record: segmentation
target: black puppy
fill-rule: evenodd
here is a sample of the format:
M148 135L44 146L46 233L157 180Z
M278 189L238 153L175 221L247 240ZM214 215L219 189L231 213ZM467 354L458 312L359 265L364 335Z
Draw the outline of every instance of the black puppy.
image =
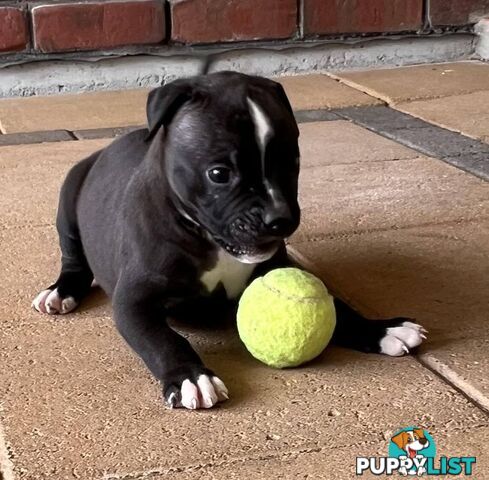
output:
M89 290L94 277L111 298L117 327L130 346L140 355L156 378L163 382L165 400L169 405L191 408L208 408L229 397L224 383L207 368L187 340L168 326L167 319L185 305L201 305L203 300L235 301L252 278L272 268L289 265L284 242L299 226L300 211L297 201L299 165L298 130L291 107L281 85L267 79L229 72L222 72L173 82L150 92L147 105L148 129L138 130L116 140L112 144L82 161L71 169L62 187L57 219L62 255L62 268L58 280L34 299L33 306L42 313L64 314L74 309ZM378 352L397 356L420 344L424 337L422 327L401 318L381 321L367 320L340 301L335 300L338 320L334 339L338 344L369 352Z

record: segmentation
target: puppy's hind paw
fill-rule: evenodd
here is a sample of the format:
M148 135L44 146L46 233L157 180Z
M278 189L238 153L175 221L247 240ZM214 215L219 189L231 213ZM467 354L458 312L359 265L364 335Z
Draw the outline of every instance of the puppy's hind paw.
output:
M182 407L193 410L202 408L206 409L211 408L218 403L229 399L228 391L222 380L207 369L202 369L201 373L197 371L180 372L172 379L172 374L165 382L164 394L165 402L169 408L174 408Z
M428 333L422 326L410 321L400 321L398 325L386 328L385 335L380 341L379 345L381 353L391 356L401 356L410 353L410 350L420 345L426 338L426 333Z
M47 289L40 292L34 299L31 306L40 312L51 315L60 314L65 314L70 312L76 308L78 304L73 297L69 296L64 298L60 296L57 289L51 290L52 289Z

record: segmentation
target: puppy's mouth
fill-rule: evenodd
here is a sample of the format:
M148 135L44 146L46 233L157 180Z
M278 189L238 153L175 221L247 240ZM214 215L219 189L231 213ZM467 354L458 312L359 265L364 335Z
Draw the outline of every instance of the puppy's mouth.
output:
M243 263L261 263L271 258L275 254L281 242L269 242L256 246L240 246L231 244L218 237L213 237L217 244L221 247L228 253Z
M407 447L407 451L409 455L410 458L415 458L417 454L417 451L413 449L412 449L409 447Z

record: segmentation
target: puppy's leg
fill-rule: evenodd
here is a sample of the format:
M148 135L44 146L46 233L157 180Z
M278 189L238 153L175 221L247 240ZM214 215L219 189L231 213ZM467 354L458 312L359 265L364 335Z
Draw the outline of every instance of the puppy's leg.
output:
M65 314L75 309L83 297L88 294L93 279L93 275L83 253L80 240L63 235L59 237L62 251L62 265L60 274L56 282L38 294L33 300L32 305L37 311L51 315L58 314Z
M365 352L380 353L392 356L402 356L422 343L425 338L426 330L409 319L400 317L386 320L371 320L365 318L339 299L335 299L335 305L337 317L337 323L333 338L335 344Z
M114 316L118 330L128 343L143 360L155 377L163 383L164 400L169 407L184 407L190 409L209 408L228 398L228 391L221 379L205 366L188 341L168 326L164 307L165 293L159 288L149 291L148 285L134 284L127 285L118 284L113 297Z
M94 155L79 163L69 172L61 190L57 218L57 227L62 255L61 261L62 265L60 274L56 282L39 293L32 302L32 306L41 313L54 314L65 314L73 310L84 296L89 292L91 283L94 277L85 256L77 225L76 212L76 200L83 181L96 156Z

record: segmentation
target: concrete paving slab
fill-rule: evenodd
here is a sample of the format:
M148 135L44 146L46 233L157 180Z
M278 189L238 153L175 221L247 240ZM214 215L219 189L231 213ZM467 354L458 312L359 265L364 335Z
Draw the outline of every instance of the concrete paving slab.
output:
M18 478L96 478L129 475L135 479L152 471L190 473L189 465L215 472L218 465L222 477L235 471L260 470L262 456L277 464L298 454L312 472L324 465L322 458L327 457L329 468L344 471L347 452L351 455L348 468L352 468L355 454L375 448L384 453L387 432L410 423L421 424L441 438L447 438L456 429L469 429L465 436L475 440L474 431L488 426L481 412L408 357L396 360L353 353L331 347L318 362L303 369L279 372L263 367L249 357L232 330L204 333L187 328L187 334L208 361L225 379L232 393L232 400L220 409L208 412L169 412L161 404L159 387L114 331L107 302L100 297L85 304L81 311L62 318L42 317L28 307L33 294L55 276L59 263L54 227L18 228L14 220L2 233L2 245L10 255L2 257L0 265L6 287L2 294L0 345L2 363L9 367L0 370L0 384L4 385L2 417ZM54 145L39 145L33 150L27 147L9 147L18 155L22 154L29 170L50 161L56 166L61 163L60 150L48 150ZM79 154L96 145L89 141L65 143L64 149L77 145ZM404 377L403 392L394 400L386 392L399 390L398 379ZM31 193L24 202L33 208L40 200ZM34 174L49 182L53 175L44 176L42 169ZM318 450L311 460L305 460L306 454ZM346 453L329 458L331 450ZM42 182L30 190L43 190ZM284 465L281 471L287 476L288 467ZM20 208L17 201L11 208Z
M353 72L341 72L334 74L334 78L340 79L343 83L389 103L395 104L411 100L436 98L463 94L487 90L489 83L489 64L473 61L471 62L460 62L411 66L392 69L381 69Z
M399 104L396 108L401 111L438 125L464 134L468 136L486 141L489 137L489 110L487 107L489 104L489 90L461 95L458 95L431 100L417 101ZM489 89L489 79L486 86Z
M73 164L109 143L110 139L102 140L78 141L0 147L0 209L1 215L0 228L4 228L9 225L39 225L54 224L59 194L59 190L67 172Z
M314 264L318 270L325 273L327 283L370 315L379 315L383 317L404 316L415 318L430 331L429 339L422 349L440 360L489 398L488 358L489 342L487 299L489 292L489 221L485 219L452 224L423 226L392 231L384 231L345 235L340 238L335 237L318 239L314 242L296 244L297 248L307 257L314 259Z
M314 478L342 479L352 477L355 455L385 455L389 436L400 427L416 424L431 431L444 455L478 455L478 478L489 478L488 420L482 411L411 357L393 359L330 347L318 360L300 369L278 371L262 366L248 355L232 328L209 331L186 327L184 333L229 386L232 400L214 410L200 412L170 411L161 406L160 388L115 331L106 299L98 292L79 311L62 318L43 317L30 309L31 297L57 274L59 256L53 224L59 186L70 164L111 141L97 140L44 145L0 148L0 241L5 255L0 256L3 288L0 292L0 400L0 416L18 479L86 479L211 478L293 478L308 474ZM328 126L309 124L302 138L309 167L302 170L301 185L305 227L291 243L311 259L318 273L334 288L367 313L415 316L430 329L430 341L424 349L446 362L445 354L454 360L451 367L485 392L487 362L476 359L487 352L484 312L487 286L488 184L434 159L411 157L412 152L353 125L333 122ZM312 144L316 139L327 150L329 137L331 152L325 155ZM341 131L354 146L349 149L340 140ZM366 162L354 143L364 144ZM445 225L423 225L443 221Z
M290 102L294 110L310 110L340 108L350 106L374 105L380 103L377 99L349 87L325 75L307 75L303 76L296 76L275 78L275 80L282 84L288 96Z
M301 166L305 167L353 163L408 159L416 158L419 154L416 152L349 122L341 121L313 122L299 125L300 132Z
M250 478L260 480L279 479L283 480L310 479L341 480L357 478L353 465L356 457L387 456L388 435L386 430L384 437L380 442L376 439L345 447L333 448L323 447L286 452L276 456L264 454L259 458L248 458L207 465L189 465L177 471L165 470L147 472L142 476L129 476L126 480L164 480L170 475L177 480L209 479L216 480ZM478 478L484 479L488 478L489 465L487 461L487 451L485 439L488 433L488 427L482 426L468 430L454 429L448 436L433 434L437 444L438 451L445 456L467 456L467 451L478 458L474 472ZM379 479L378 475L364 473L360 478L366 480ZM105 480L121 480L119 477L108 474Z
M156 471L183 471L189 466L211 466L229 462L233 465L262 457L279 458L303 451L328 451L355 446L351 451L364 451L362 443L375 445L379 451L385 452L386 437L400 426L416 423L445 439L454 429L477 429L488 425L487 420L479 410L410 358L393 359L330 348L319 360L301 369L277 371L263 366L251 358L232 331L208 333L193 331L187 334L211 367L218 371L230 388L231 400L218 409L200 412L172 411L162 407L159 387L120 339L108 318L74 314L62 319L45 318L25 307L14 312L5 304L1 313L6 320L0 333L2 362L9 367L0 371L3 409L0 413L18 478L48 479L134 477ZM338 458L337 469L352 469L354 457Z
M64 142L54 144L24 145L0 148L0 187L5 194L0 197L1 224L32 225L54 224L60 186L69 168L76 162L110 143L111 139ZM312 123L300 125L301 135L302 163L303 167L340 163L414 158L416 153L387 139L345 121ZM25 201L26 191L30 196L29 202Z
M0 294L0 304L8 304L12 311L24 310L32 302L33 296L53 283L59 275L61 254L58 244L58 238L55 225L38 227L25 226L19 227L14 225L7 229L0 229L0 245L9 245L9 254L0 257L0 270L2 274L2 279L8 279L3 284ZM83 318L89 318L94 316L110 316L110 309L106 295L98 288L94 288L91 297L79 308Z
M306 168L301 171L299 194L302 211L302 222L298 231L294 236L295 241L313 240L322 235L349 234L353 232L364 232L381 229L399 229L407 226L457 221L489 217L489 184L440 161L428 158L418 158L413 160L360 163L352 165L334 165Z
M53 130L76 130L111 127L123 127L131 125L140 125L146 123L146 101L148 89L95 92L79 94L7 99L0 99L0 132L7 133Z
M92 92L75 95L61 95L0 100L0 132L7 133L58 130L81 130L101 128L111 128L145 124L146 120L145 108L148 89L98 92ZM302 110L378 104L377 100L344 85L324 75L312 75L308 76L286 77L278 79L284 86L295 109Z

